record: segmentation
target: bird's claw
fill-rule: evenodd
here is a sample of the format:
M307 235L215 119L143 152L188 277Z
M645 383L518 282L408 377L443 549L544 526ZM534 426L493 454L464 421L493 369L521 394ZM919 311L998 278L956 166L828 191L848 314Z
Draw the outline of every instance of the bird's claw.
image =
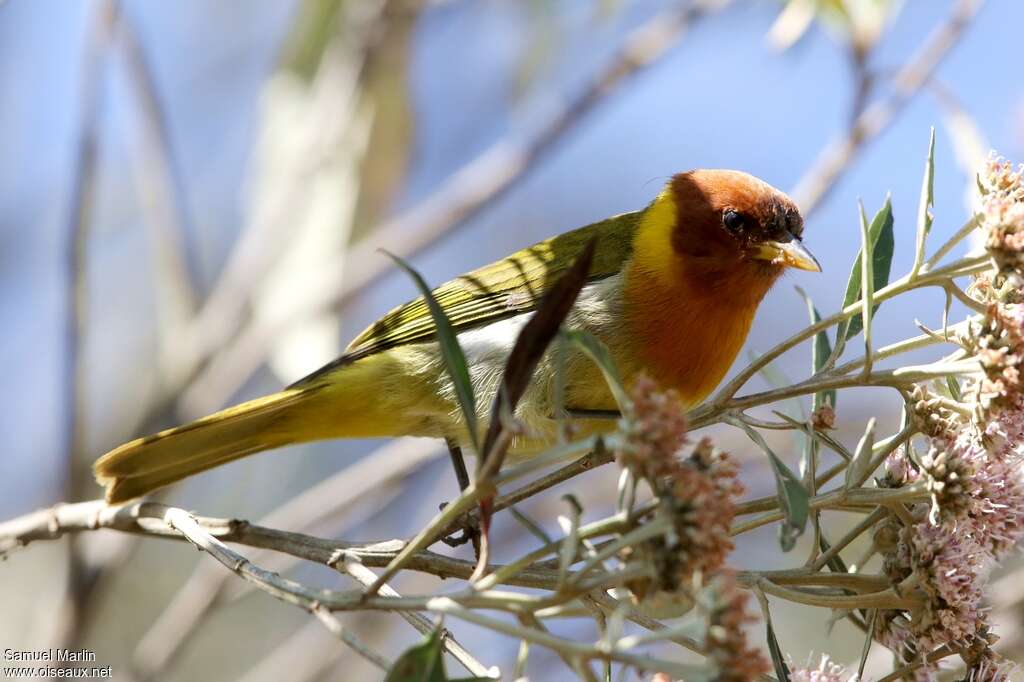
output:
M471 514L466 514L453 526L456 530L441 537L442 542L451 547L458 547L464 545L469 542L472 542L476 554L478 555L479 551L481 531L478 516ZM443 511L449 502L442 502L439 506L439 510Z

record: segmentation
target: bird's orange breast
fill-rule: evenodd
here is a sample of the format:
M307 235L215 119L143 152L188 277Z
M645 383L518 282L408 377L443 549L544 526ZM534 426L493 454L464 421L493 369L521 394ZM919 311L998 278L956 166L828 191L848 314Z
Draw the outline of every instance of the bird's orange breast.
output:
M636 344L634 354L636 362L663 385L674 387L689 406L698 403L716 387L728 371L744 343L756 312L757 301L751 301L745 292L710 282L681 281L674 286L666 286L646 273L634 273L627 289L630 298L628 326Z
M633 258L625 269L626 332L630 339L633 371L645 370L663 385L674 387L688 405L694 405L706 397L724 377L744 344L758 305L778 275L740 258L725 260L701 258L679 253L672 248L672 231L677 229L679 217L672 195L665 191L651 206L637 233Z

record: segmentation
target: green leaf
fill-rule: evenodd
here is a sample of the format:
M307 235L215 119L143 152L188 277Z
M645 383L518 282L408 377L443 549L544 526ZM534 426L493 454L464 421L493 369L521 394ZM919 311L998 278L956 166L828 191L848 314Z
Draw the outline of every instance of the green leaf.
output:
M849 572L848 568L841 557L838 553L827 561L827 565L831 572L845 574ZM827 553L831 548L831 544L828 542L823 533L819 533L819 546L822 553Z
M418 644L405 651L395 662L385 678L385 682L446 682L447 676L444 670L440 629L435 629Z
M872 246L873 291L878 291L888 284L895 244L894 237L891 197L887 196L882 208L877 212L870 224L868 231ZM859 300L862 295L862 251L860 248L852 266L842 307L845 308ZM861 316L854 316L839 325L837 336L846 339L852 338L862 330L863 326ZM878 307L877 303L873 308L872 316Z
M460 678L457 680L450 680L445 670L443 655L443 645L440 634L442 629L438 627L429 634L424 636L420 643L406 650L395 662L383 682L484 682L492 679L485 677Z
M459 404L475 451L480 454L480 447L475 400L466 360L454 330L443 309L433 295L432 291L420 274L398 256L385 251L384 253L394 260L414 281L426 301L436 328L436 334L447 371L453 382Z
M954 376L950 375L946 377L947 384L951 397L957 402L961 402L962 398L961 389L958 379Z
M760 368L758 372L772 388L780 389L791 386L794 384L778 367L774 362L770 362ZM808 417L804 405L798 396L780 401L789 408L789 415L795 419L806 421ZM748 350L748 358L751 363L757 362L761 355L752 350Z
M822 369L832 353L832 347L826 330L822 330L815 335L814 342L812 346L812 372L817 373ZM835 408L837 394L835 388L814 394L812 409L816 410L826 403ZM796 290L804 299L812 325L818 323L822 319L820 313L809 296L801 287L797 286Z
M487 432L485 436L481 457L491 457L493 448L502 429L502 413L513 413L533 377L536 367L559 330L585 284L592 264L596 243L596 238L589 241L569 269L554 283L540 302L535 312L519 333L506 362L499 391L494 400Z
M787 552L793 548L797 537L803 534L808 517L809 509L809 496L807 490L799 479L774 452L768 451L769 456L776 477L777 491L786 518L780 529L780 545L783 551Z
M846 469L844 489L848 491L860 485L862 480L870 474L868 468L873 457L873 451L875 440L875 433L876 421L873 416L868 422L864 433L858 444L852 460Z
M630 406L631 401L625 389L617 368L607 347L598 339L591 334L581 330L568 330L563 333L567 341L579 348L592 359L602 372L607 383L621 411L625 411Z
M766 607L765 611L767 644L777 679L781 682L789 682L790 678L789 671L784 655L776 637L770 616Z
M915 266L915 273L923 258L926 240L931 230L933 222L932 208L934 204L934 172L935 130L933 126L930 135L928 155L926 161L918 212Z
M729 419L730 423L738 426L745 431L750 439L768 455L776 480L777 494L781 507L785 515L779 534L780 546L784 552L790 551L795 545L796 538L804 533L809 514L809 495L807 489L796 475L771 449L758 431L738 419Z

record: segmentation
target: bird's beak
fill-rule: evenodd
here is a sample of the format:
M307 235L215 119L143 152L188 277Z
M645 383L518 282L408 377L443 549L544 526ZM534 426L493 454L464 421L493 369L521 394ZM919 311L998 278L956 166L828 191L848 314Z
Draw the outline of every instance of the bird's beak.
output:
M804 246L801 240L795 237L789 242L768 241L760 244L754 254L755 258L785 265L785 266L815 272L821 272L821 267L817 260Z

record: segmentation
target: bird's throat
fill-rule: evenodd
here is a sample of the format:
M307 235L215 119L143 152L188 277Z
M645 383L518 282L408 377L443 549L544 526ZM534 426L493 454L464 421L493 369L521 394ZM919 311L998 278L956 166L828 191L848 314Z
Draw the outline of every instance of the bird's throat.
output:
M726 374L743 345L751 326L758 305L776 277L743 266L723 269L703 267L699 264L682 265L671 277L638 267L633 263L627 270L626 290L629 334L635 339L635 371L644 370L664 386L675 388L689 406L697 404L711 392Z

